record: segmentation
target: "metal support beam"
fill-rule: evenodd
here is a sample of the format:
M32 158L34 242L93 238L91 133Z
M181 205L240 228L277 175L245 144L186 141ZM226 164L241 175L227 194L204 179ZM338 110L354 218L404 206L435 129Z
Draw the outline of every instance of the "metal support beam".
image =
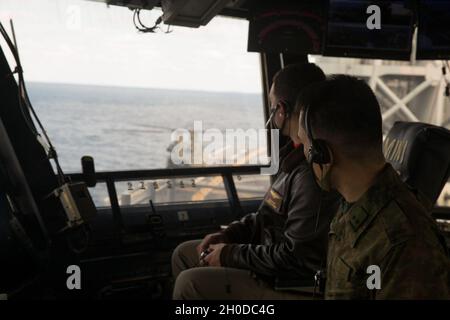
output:
M225 188L232 212L234 213L237 219L240 219L243 215L244 213L242 209L236 188L233 177L230 172L222 175Z
M445 96L445 92L446 82L443 76L439 84L439 89L437 92L438 95L436 100L435 111L435 115L434 120L436 125L442 126L444 123L444 111L445 103L444 99L446 98Z
M377 79L377 83L376 83L385 94L394 102L399 106L399 109L403 111L406 116L410 119L410 121L416 122L420 121L418 119L412 112L403 102L384 82L380 79Z
M407 103L408 103L416 97L423 91L429 87L434 82L431 80L425 80L425 81L421 83L415 88L405 96L399 100L390 108L385 112L384 112L382 116L384 121L393 115L399 110L406 107L407 109Z
M115 181L112 179L106 179L106 183L112 211L114 221L116 229L117 235L118 235L122 234L125 230L123 220L119 203L115 186Z

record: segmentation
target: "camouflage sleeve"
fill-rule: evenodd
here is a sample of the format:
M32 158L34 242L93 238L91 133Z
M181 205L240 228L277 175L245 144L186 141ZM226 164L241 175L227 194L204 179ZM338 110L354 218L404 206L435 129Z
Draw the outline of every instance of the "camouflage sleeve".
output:
M450 267L448 259L443 250L438 246L433 246L422 239L415 237L393 247L386 256L380 266L381 272L381 289L375 292L375 299L415 299L419 300L426 299L450 299L450 294L449 289L450 285L449 274Z

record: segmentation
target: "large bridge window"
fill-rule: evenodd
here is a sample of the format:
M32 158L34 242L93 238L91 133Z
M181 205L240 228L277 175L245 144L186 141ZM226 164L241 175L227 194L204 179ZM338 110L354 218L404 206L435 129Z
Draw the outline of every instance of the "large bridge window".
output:
M58 152L63 169L67 172L80 172L80 159L84 154L95 157L97 171L136 170L182 166L239 165L263 163L265 158L257 156L266 154L266 136L255 134L264 128L262 89L258 54L246 52L248 21L216 16L209 25L196 29L173 27L171 33L165 33L167 27L162 24L160 32L148 34L138 33L132 22L133 12L126 8L81 0L49 1L29 0L26 6L14 0L2 0L0 6L0 19L6 25L9 18L13 18L20 52L31 100ZM191 145L193 150L175 149L178 143L193 139L199 135L204 139L200 150L207 148L213 137L217 138L215 148L210 147L210 155L198 157L198 145ZM248 144L244 152L235 146L235 139L226 139L226 130L240 130ZM150 25L162 14L160 10L141 12L142 21ZM226 153L232 149L239 150L227 158Z

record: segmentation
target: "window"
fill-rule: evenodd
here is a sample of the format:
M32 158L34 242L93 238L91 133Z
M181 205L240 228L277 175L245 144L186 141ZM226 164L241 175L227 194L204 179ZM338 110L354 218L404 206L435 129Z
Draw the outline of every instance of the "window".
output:
M221 133L225 136L226 130L263 130L264 124L262 90L258 54L246 52L248 21L217 17L207 26L196 29L173 27L171 33L160 32L153 34L138 34L132 23L132 12L127 8L80 0L56 1L29 0L26 7L14 0L2 0L0 6L2 22L13 17L23 66L30 96L35 109L57 149L62 167L66 172L80 172L80 158L84 155L94 156L97 171L132 170L162 168L184 165L221 165L220 161L208 162L203 158L193 163L173 163L172 152L177 141L172 134L179 128L190 134L197 123L198 132ZM265 135L245 153L237 157L252 153L266 154ZM151 25L162 12L156 10L142 12L143 21ZM224 152L233 147L232 141L225 140L214 152ZM237 158L235 163L222 164L248 164Z
M97 208L102 207L110 207L111 205L106 183L97 183L95 187L88 188L91 195L95 205Z
M418 121L450 128L450 99L445 98L445 80L442 73L443 61L418 61L414 63L402 61L344 58L316 56L310 56L310 61L318 64L326 74L349 74L366 80L374 90L380 104L383 118L383 131L385 135L396 121Z
M216 200L226 200L227 196L222 176L212 176L210 177L180 177L174 178L136 181L122 182L117 182L116 187L118 194L118 198L120 206L141 205L148 205L150 200L157 204L161 203L200 202Z
M254 176L256 175L235 175L234 180L237 192L240 199L246 199L263 198L269 189L270 187L270 179L268 179L268 176L262 175Z
M115 186L117 191L119 206L148 205L151 199L155 204L166 203L177 203L198 202L227 200L228 199L224 183L222 176L210 176L206 177L177 177L165 179L160 179L116 182ZM241 200L259 199L263 198L270 186L270 179L264 175L234 175L233 177L238 195ZM96 187L91 189L92 194L97 206L100 207L110 205L105 184L98 184Z
M447 182L444 187L437 201L436 205L442 207L450 207L450 182Z

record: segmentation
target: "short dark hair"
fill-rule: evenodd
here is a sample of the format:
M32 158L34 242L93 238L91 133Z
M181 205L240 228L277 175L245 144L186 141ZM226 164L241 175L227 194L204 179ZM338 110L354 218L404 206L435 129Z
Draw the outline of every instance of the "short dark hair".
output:
M313 84L301 92L296 102L296 110L301 111L308 106L308 118L313 137L322 139L335 145L340 151L348 156L353 156L361 159L367 156L382 153L382 118L379 104L372 90L364 81L348 75L334 75L319 83ZM304 128L304 112L302 112L301 124Z
M326 77L322 69L313 63L301 63L295 64L288 65L276 73L273 78L273 88L275 96L279 99L286 101L291 104L291 108L293 108L297 97L300 91L310 84L315 82L324 81Z

